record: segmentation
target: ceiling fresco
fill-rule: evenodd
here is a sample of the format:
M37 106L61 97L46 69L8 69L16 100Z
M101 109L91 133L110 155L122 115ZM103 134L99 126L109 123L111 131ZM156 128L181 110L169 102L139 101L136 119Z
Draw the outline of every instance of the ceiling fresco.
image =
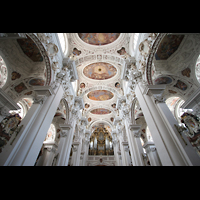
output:
M79 37L85 42L92 45L105 45L113 42L119 37L120 33L78 33Z
M87 94L87 97L92 100L99 101L103 101L108 100L113 98L114 94L112 92L105 90L94 90L96 91L92 91Z
M97 62L99 63L94 63L89 65L84 68L83 73L86 77L97 80L103 80L111 78L116 75L117 71L117 69L112 65L108 63L102 62Z
M35 86L44 86L45 82L45 80L41 79L31 79L29 82L30 85Z
M155 55L155 59L158 60L165 60L169 58L178 48L182 41L184 37L184 35L166 35L163 39L159 46L157 51Z
M30 39L31 38L27 36L27 38L23 39L17 39L17 41L22 50L26 56L27 56L34 62L42 62L43 60L43 58L38 48L34 42Z
M160 77L158 78L154 81L155 86L156 85L163 84L170 84L172 81L172 79L168 77Z
M107 109L101 108L97 108L99 109L95 109L90 112L93 114L99 114L97 115L107 114L111 113L111 111Z

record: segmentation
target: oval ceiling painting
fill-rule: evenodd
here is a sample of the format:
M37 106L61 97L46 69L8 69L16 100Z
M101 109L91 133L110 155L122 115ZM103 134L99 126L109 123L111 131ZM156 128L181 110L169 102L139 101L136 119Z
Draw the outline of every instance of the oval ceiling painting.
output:
M108 63L102 62L97 62L99 63L94 63L89 65L84 68L83 73L86 77L97 80L103 80L111 78L116 75L117 71L117 69L112 65Z
M107 114L111 113L111 111L107 109L101 108L97 108L99 109L95 109L90 112L93 114L99 114L97 115Z
M96 91L92 91L87 94L87 97L92 100L99 101L103 101L108 100L113 98L114 94L112 92L105 90L94 90Z
M79 37L85 42L92 45L96 45L100 46L101 45L106 45L113 42L119 37L120 33L78 33Z

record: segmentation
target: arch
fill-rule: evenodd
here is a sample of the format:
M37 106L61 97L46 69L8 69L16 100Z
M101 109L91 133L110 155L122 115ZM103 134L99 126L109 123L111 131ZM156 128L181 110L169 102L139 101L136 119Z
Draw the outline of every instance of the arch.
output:
M51 65L50 59L47 54L46 50L44 46L40 40L36 35L35 33L26 33L26 35L27 35L34 41L40 52L43 57L44 60L46 65L46 85L50 85L52 76Z
M63 98L62 100L64 104L66 109L66 114L65 112L66 118L67 123L69 120L69 108L67 100Z
M181 106L184 102L184 100L178 96L172 96L168 98L167 98L165 102L166 102L166 104L176 120L180 123L181 123L181 121L180 116L185 112L180 108Z
M94 106L90 108L85 112L86 117L89 113L90 114L91 111L95 109L102 108L107 109L111 111L112 112L108 114L115 113L116 111L110 106Z
M68 41L66 33L57 33L58 38L60 43L61 48L64 55L65 56L67 56L68 52Z
M116 94L117 98L119 96L121 96L121 94L119 94L118 90L114 88L104 85L99 85L97 86L91 87L83 91L81 95L80 96L82 97L86 94L92 91L97 90L106 90L112 92L114 95L113 99L114 98Z
M78 56L76 60L75 61L76 66L77 66L81 64L85 64L83 65L89 64L95 62L109 62L110 60L111 64L115 64L112 62L116 62L117 64L122 65L125 63L124 58L123 58L119 55L120 56L116 55L110 54L109 53L104 55L105 54L99 54L95 53L97 54L91 54L83 56Z
M148 56L146 64L146 79L149 85L153 85L152 76L152 69L153 59L157 50L158 47L160 43L164 37L167 33L159 33L155 39L155 40L151 48L150 53Z
M45 142L50 141L54 141L56 137L56 127L52 122L47 132L46 139L45 137Z
M135 111L134 113L135 109L135 105L137 100L137 98L134 98L134 99L131 104L131 111L130 109L131 117L130 115L131 119L131 123L133 124L137 123L135 121Z
M22 119L24 118L28 111L31 107L33 102L32 98L20 98L20 99L17 104L20 108L19 110L10 110L9 113L12 114L16 114L18 113Z
M0 56L0 88L1 88L6 84L8 77L8 70L5 62L3 58Z
M117 45L117 48L121 46L121 44L123 44L125 42L127 33L120 33L119 37L113 42L109 44L105 45L102 45L98 46L89 44L85 42L79 37L78 33L76 33L71 35L72 39L77 45L78 49L90 49L90 51L96 51L96 49L102 50L105 51L109 48L109 49L116 48Z
M103 119L94 121L90 124L89 125L88 130L92 132L92 126L93 126L98 123L104 123L108 124L111 128L112 132L114 129L114 127L109 121L105 120L101 120Z

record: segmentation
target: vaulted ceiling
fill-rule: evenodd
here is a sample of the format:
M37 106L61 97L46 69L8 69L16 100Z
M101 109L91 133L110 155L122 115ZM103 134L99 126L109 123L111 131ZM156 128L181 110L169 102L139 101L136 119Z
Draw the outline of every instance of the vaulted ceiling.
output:
M71 57L74 57L78 74L77 89L77 95L82 96L85 104L85 108L83 109L82 113L88 120L88 128L91 130L99 123L104 126L112 128L114 118L117 114L116 103L117 97L124 94L122 87L121 72L122 74L122 65L124 61L124 55L129 53L129 48L128 44L129 38L129 34L125 33L70 33L68 35L69 47L72 53Z

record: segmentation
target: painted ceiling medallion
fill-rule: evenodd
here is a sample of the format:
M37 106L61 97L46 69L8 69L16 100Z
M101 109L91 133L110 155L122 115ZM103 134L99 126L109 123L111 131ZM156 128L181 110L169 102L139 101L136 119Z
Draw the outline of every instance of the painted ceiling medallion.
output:
M103 101L108 100L113 98L114 94L112 92L105 90L94 90L96 91L92 91L87 94L87 97L92 100L99 101Z
M111 111L107 109L101 108L97 108L99 109L95 109L91 111L92 114L96 114L100 115L107 114L111 113Z
M117 71L117 69L112 65L108 63L102 62L97 62L99 63L94 63L89 65L84 68L83 73L86 77L97 80L103 80L111 78L116 75Z
M79 37L85 42L92 45L96 45L100 46L101 45L106 45L113 42L119 37L120 33L78 33Z

